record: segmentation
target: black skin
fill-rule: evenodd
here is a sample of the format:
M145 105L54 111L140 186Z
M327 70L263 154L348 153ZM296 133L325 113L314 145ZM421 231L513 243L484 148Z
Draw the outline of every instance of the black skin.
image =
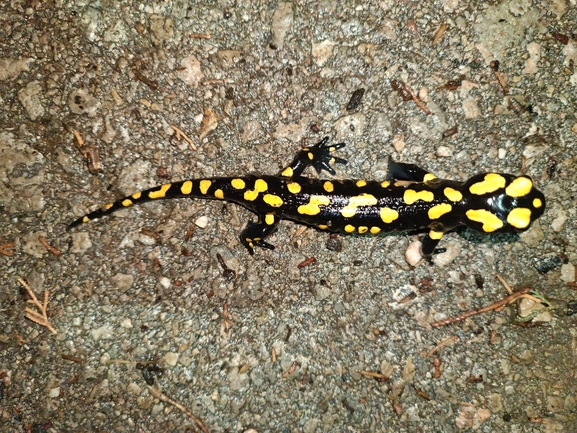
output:
M545 199L542 193L533 187L530 177L495 173L480 173L463 182L436 178L425 170L415 165L389 161L387 179L382 181L349 180L324 180L302 176L305 168L312 167L320 174L324 171L335 175L331 163L346 164L346 160L332 156L332 152L345 147L344 143L329 145L327 136L317 144L303 149L297 153L292 163L275 176L261 175L191 179L158 186L123 198L74 221L69 228L109 214L117 210L147 201L169 198L184 198L220 200L238 204L257 214L258 222L249 222L240 235L241 242L252 255L255 247L274 249L266 240L276 229L279 219L288 219L334 233L376 234L394 231L408 231L429 230L422 240L422 256L428 260L445 249L437 249L437 245L444 234L458 227L464 226L483 233L506 233L524 231L545 210ZM503 183L495 186L485 180L489 175Z

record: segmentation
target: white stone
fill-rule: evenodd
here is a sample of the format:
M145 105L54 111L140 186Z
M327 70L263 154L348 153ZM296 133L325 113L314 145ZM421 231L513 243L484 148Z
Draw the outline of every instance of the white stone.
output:
M332 55L334 46L335 46L335 42L329 40L325 40L318 43L312 43L312 50L311 52L318 66L323 66L326 62Z
M195 220L195 225L196 225L201 228L206 228L208 224L208 217L203 215Z
M0 58L0 81L8 80L8 79L16 77L23 71L29 71L28 64L35 60L31 58L16 59L6 58Z
M272 18L273 44L279 49L283 48L286 36L292 26L294 18L292 3L288 2L279 2L277 9L274 13Z
M165 361L169 366L174 367L177 363L179 358L179 354L172 352L167 352L163 357Z
M35 120L45 114L45 110L41 102L40 95L42 89L39 81L32 81L23 88L18 92L18 98L20 102L24 107L27 113L31 120Z
M181 64L180 62L181 68L177 72L178 77L184 82L188 85L196 88L201 83L204 78L204 75L201 69L201 65L199 60L193 55L191 55L182 59Z
M561 280L567 283L568 282L573 282L576 280L575 269L575 265L571 263L566 263L568 264L563 264L561 267L561 272L560 276Z

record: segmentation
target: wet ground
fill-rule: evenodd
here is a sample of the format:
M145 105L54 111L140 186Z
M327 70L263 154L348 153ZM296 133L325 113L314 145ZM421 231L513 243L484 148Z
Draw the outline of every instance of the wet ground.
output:
M150 432L164 431L257 432L451 432L456 431L577 432L576 222L577 48L575 1L491 1L468 6L457 1L305 2L127 2L120 8L107 1L13 1L0 7L0 419L1 431ZM383 179L388 157L426 167L442 178L464 179L483 170L529 174L548 199L545 215L522 236L485 236L468 231L447 234L435 265L409 266L404 253L417 236L405 233L381 237L336 237L286 221L270 239L277 249L249 256L237 236L253 214L234 205L208 201L172 200L141 205L70 231L65 226L84 213L139 189L188 178L251 173L275 174L291 160L303 142L314 143L326 135L348 145L338 153L350 162L337 168L336 178ZM434 322L498 302L510 295L497 276L502 276L514 292L527 288L534 299L520 298L500 309L436 328ZM37 310L19 277L37 294L40 307L48 291L47 322L24 309ZM394 90L395 82L405 84L405 93ZM410 89L415 98L402 99Z

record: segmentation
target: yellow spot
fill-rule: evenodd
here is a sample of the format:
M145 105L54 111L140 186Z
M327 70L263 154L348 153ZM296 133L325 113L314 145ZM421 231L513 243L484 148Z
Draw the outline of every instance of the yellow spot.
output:
M530 225L531 221L531 210L526 208L516 208L509 213L507 217L507 222L514 227L520 229L525 229Z
M332 146L330 147L329 148L329 152L334 152L336 149L336 147Z
M106 210L111 209L109 208L113 207L114 203L108 203L110 204L106 204L105 207Z
M542 202L539 198L535 198L532 203L535 208L540 208L542 206Z
M341 213L345 218L349 218L355 215L358 207L363 206L373 206L377 204L378 200L371 194L364 193L360 195L349 198L349 203L344 207L342 208Z
M355 207L345 206L347 207L342 208L341 211L342 216L346 218L349 218L355 215L356 213L357 208Z
M459 202L461 201L463 197L461 192L450 187L446 187L444 190L444 195L451 201L455 202Z
M214 196L219 199L224 199L224 194L222 190L223 189L218 189L214 191Z
M272 214L266 214L265 218L265 222L267 225L271 225L274 224L275 220L274 215Z
M148 196L151 200L152 199L164 198L166 193L171 186L171 184L165 184L161 186L159 190L150 192L149 191Z
M237 178L236 179L232 179L231 184L233 188L238 189L244 189L245 187L245 182L243 179Z
M313 152L312 154L310 151L307 155L310 160L313 160L314 158Z
M250 190L248 190L244 192L244 199L248 201L254 201L258 196L258 191Z
M301 185L296 182L292 182L287 184L287 188L289 191L290 192L294 194L298 194L301 190Z
M380 233L381 229L379 227L373 226L370 230L371 234L375 235L379 233Z
M328 181L325 181L323 185L324 190L330 193L334 191L334 186L332 182Z
M182 184L181 188L181 192L186 195L190 194L192 190L193 185L191 181L186 181Z
M404 194L403 199L406 204L410 205L414 203L419 199L428 202L432 202L434 199L434 194L430 191L423 190L418 192L411 189L407 189Z
M491 193L501 188L505 187L506 181L504 177L498 174L494 173L489 173L485 175L485 176L483 181L471 185L469 189L472 194L478 195L482 195L486 194Z
M429 235L430 238L434 240L438 240L442 239L442 238L444 234L445 233L433 230L430 230Z
M281 173L281 175L285 177L289 177L289 178L293 176L293 169L290 167L286 167Z
M384 181L381 183L381 187L384 188L388 188L390 186L390 182L388 181Z
M212 183L210 180L202 180L201 179L199 188L202 194L206 194Z
M397 219L398 219L399 215L398 211L395 210L387 207L381 208L380 215L380 216L383 222L387 223L391 223Z
M366 186L367 182L364 180L359 180L356 182L356 186L358 187L362 187ZM360 231L360 228L359 229Z
M350 233L354 232L355 230L354 226L350 225L346 225L344 228L345 232Z
M358 231L361 234L363 234L367 232L368 231L368 227L364 226L359 226Z
M128 207L133 205L133 202L129 199L125 199L122 201L122 205L125 207Z
M84 216L82 220L83 223L86 223L90 221L90 218L86 216Z
M426 173L423 178L423 182L425 182L429 181L433 179L436 179L436 177L435 175L431 173Z
M428 214L429 218L433 220L439 218L447 213L451 212L453 206L447 203L443 203L443 204L436 205L432 207L428 210Z
M253 201L257 198L259 193L262 192L266 191L268 188L268 184L262 179L257 179L254 186L255 190L249 190L245 191L244 196L245 200L249 201ZM282 200L281 203L282 205Z
M273 207L280 207L283 203L283 202L282 198L276 195L270 194L265 194L263 198L263 201L269 205Z
M263 192L267 191L268 187L267 182L262 179L257 179L255 182L255 187L254 185L255 190L259 192Z
M515 179L509 184L505 190L506 194L511 197L522 197L528 195L532 189L533 183L529 178L521 176Z
M321 211L319 205L327 205L330 203L330 199L325 196L314 195L310 197L309 203L302 205L297 208L297 212L300 214L310 215L313 216L319 214Z
M319 223L318 228L322 230L326 230L328 227L328 226L324 224L320 224Z
M133 194L132 193L132 198L137 199L139 199L141 196L141 192L137 192Z
M467 218L473 221L478 222L483 224L482 228L485 232L489 233L499 229L503 227L503 223L497 216L490 212L486 210L482 209L475 209L473 210L468 210L466 213Z

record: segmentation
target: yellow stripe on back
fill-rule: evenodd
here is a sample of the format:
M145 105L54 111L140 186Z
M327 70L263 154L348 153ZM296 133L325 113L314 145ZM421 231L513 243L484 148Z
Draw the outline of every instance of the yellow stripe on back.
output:
M407 189L404 193L403 198L404 202L409 205L413 204L418 200L422 200L426 202L432 202L434 199L434 194L430 191L423 190L418 192L411 189Z

